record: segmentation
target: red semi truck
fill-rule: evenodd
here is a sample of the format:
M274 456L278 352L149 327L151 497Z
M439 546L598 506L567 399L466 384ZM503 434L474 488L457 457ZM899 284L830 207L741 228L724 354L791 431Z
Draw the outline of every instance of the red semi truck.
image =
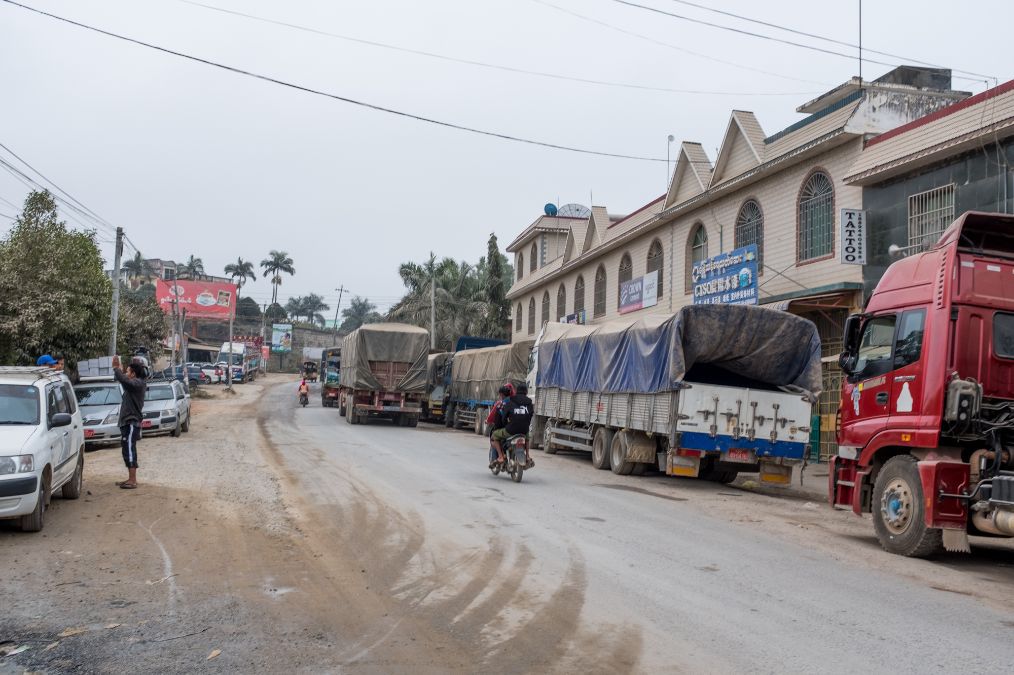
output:
M1014 303L1014 215L968 212L957 219L931 249L896 261L886 270L862 314L850 316L845 324L845 346L839 362L845 374L839 411L838 456L833 459L829 479L831 505L871 513L878 540L887 552L923 558L941 549L969 552L968 535L1014 537Z

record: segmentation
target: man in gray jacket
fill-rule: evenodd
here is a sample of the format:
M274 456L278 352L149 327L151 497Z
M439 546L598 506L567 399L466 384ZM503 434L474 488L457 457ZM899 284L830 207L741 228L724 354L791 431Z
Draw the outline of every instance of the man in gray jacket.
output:
M144 378L147 374L146 369L142 363L134 361L127 365L125 373L121 368L119 357L113 356L113 376L123 387L118 423L121 431L121 446L123 459L128 470L128 479L116 484L123 489L135 489L137 485L136 473L138 468L137 453L137 443L141 436L141 428L146 385Z

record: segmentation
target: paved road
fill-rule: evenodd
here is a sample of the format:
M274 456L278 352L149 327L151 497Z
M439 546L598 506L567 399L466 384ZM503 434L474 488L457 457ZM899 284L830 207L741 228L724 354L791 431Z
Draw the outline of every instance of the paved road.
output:
M278 460L338 548L349 549L370 573L376 591L393 595L403 616L427 624L448 649L484 668L503 672L597 670L658 672L1005 671L1014 660L1014 611L1005 608L1013 592L1014 559L1009 548L981 548L971 557L946 556L931 562L900 559L881 552L872 540L869 523L790 496L773 499L712 484L658 477L621 477L593 469L583 456L534 454L537 464L520 485L486 471L484 441L479 436L438 427L398 428L382 422L353 427L316 401L312 407L290 411L291 387L270 390L263 403L266 431ZM397 634L400 618L393 618L362 640L367 661Z

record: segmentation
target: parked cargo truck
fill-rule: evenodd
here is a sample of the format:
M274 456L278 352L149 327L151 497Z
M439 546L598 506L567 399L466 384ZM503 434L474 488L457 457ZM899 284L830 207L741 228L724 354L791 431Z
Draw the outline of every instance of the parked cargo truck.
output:
M421 412L422 401L426 394L429 333L424 329L406 324L390 323L375 323L362 326L345 337L342 346L342 360L340 374L340 412L350 424L358 424L370 418L389 418L400 426L416 426Z
M856 514L871 513L876 535L884 550L906 556L925 557L941 549L969 552L969 534L996 537L1014 537L1014 215L969 212L955 220L932 248L891 264L875 289L863 313L848 317L840 364L845 374L839 411L838 456L833 458L829 479L830 502L835 506L852 509Z
M325 348L321 355L321 362L319 368L319 377L321 384L321 402L323 407L336 407L339 399L340 385L341 353L341 347Z
M741 472L759 472L762 481L784 486L790 484L793 466L803 461L809 445L811 410L821 388L820 340L814 323L785 312L753 306L699 305L682 308L678 313L596 325L546 323L533 351L533 369L528 381L535 400L534 440L550 455L562 450L590 451L593 466L623 475L643 473L649 466L672 475L730 482Z
M423 401L421 419L431 422L442 423L445 419L445 404L449 394L451 378L452 352L441 352L428 355L426 396Z
M445 423L449 427L465 428L484 435L486 431L485 421L490 409L496 401L498 389L507 381L517 385L526 380L533 341L526 340L504 345L463 351L455 353L452 366L448 412Z

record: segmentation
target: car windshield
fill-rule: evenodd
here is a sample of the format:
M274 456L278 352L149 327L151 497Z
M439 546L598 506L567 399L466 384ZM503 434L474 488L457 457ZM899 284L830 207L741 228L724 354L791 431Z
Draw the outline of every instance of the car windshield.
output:
M170 400L174 399L172 388L168 386L150 386L145 393L145 401L157 401Z
M113 405L120 403L121 397L118 386L106 386L79 386L75 388L75 392L79 405L84 406Z
M8 385L0 385L0 425L35 425L39 423L39 390L32 386L6 384Z

